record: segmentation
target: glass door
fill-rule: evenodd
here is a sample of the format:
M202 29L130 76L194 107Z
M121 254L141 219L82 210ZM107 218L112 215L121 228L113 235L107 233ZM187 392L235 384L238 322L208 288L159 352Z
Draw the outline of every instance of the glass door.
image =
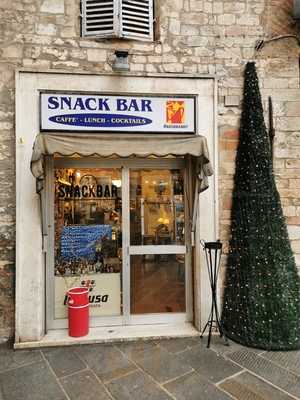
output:
M108 326L132 324L147 324L184 322L191 319L191 303L190 254L187 250L188 237L187 206L185 191L185 175L184 160L139 160L117 160L105 161L98 166L94 160L82 162L75 160L56 160L49 170L48 188L51 232L47 257L48 284L47 289L47 328L52 329L67 327L66 291L73 286L89 287L90 317L90 326Z
M176 169L130 169L129 203L130 213L130 245L129 249L130 259L130 323L161 323L181 321L185 321L186 317L186 235L184 177L184 170Z

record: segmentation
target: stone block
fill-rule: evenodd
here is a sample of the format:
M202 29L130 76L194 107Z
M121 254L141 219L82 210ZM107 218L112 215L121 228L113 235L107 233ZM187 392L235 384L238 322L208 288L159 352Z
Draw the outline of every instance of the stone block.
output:
M276 128L282 131L291 131L300 130L300 116L298 117L281 117L277 119L277 121Z
M162 57L158 55L154 56L148 56L147 59L148 57L148 62L151 63L161 63L162 61Z
M300 169L300 160L291 159L287 159L285 164L287 169Z
M203 0L190 0L190 10L193 11L203 11Z
M236 20L236 16L233 14L222 14L224 15L219 15L217 19L218 24L223 25L230 25L230 26L235 24Z
M5 47L2 47L2 58L20 58L22 57L23 49L21 45L17 44L13 44Z
M79 33L77 33L74 27L69 27L71 26L62 28L60 34L62 38L75 38L79 36Z
M287 78L281 78L269 77L263 80L263 86L266 88L288 88L289 86L289 79ZM300 116L300 113L299 114Z
M105 400L110 400L111 398L107 393L104 387L90 370L85 370L68 376L61 379L61 383L64 389L68 395L68 398L72 400L78 399L86 400L90 399Z
M294 206L285 206L287 207L283 207L283 212L284 216L288 217L295 216L296 214L296 207Z
M134 371L134 372L118 379L114 380L107 385L108 389L116 399L123 400L140 400L141 397L150 399L155 400L171 400L171 397L156 384L151 378L141 371Z
M206 13L211 14L212 12L212 3L210 2L206 2L208 1L204 2L203 11Z
M290 116L295 117L293 116L300 117L300 101L294 101L292 102L287 102L284 104L284 108L286 116Z
M214 385L202 376L196 373L197 372L193 372L180 377L165 385L166 389L172 394L174 399L200 400L209 400L213 399L224 400L230 400L231 398L227 394L220 390ZM200 392L202 394L199 396Z
M107 54L106 50L98 49L87 49L87 57L88 61L95 62L105 62L107 58Z
M204 25L208 23L208 18L206 14L204 13L194 13L188 12L190 13L182 13L180 16L181 19L183 23L187 23L193 25Z
M64 0L43 0L41 6L40 11L44 13L57 14L63 14L64 12Z
M180 34L180 21L176 20L178 19L170 18L169 25L169 31L171 34L175 34L176 35Z
M293 252L298 253L299 255L300 251L300 240L292 240L291 243L292 248Z
M145 67L145 65L143 64L137 63L133 63L135 64L130 64L130 71L134 71L139 72L144 71Z
M224 12L227 13L243 13L245 10L245 3L243 2L234 2L230 1L228 2L224 2Z
M299 225L300 227L300 217L298 216L290 216L292 217L287 217L286 220L287 220L287 224L292 225Z
M213 49L210 49L204 46L200 47L195 48L195 55L201 57L213 57L214 52Z
M197 72L197 65L193 65L195 64L191 65L184 65L184 72L186 73L190 73L192 74Z
M50 62L49 60L45 60L41 59L42 60L36 59L26 59L24 58L22 63L24 67L31 67L48 68L46 69L50 68Z
M224 97L224 103L226 107L230 107L233 106L238 107L240 104L240 100L241 102L240 96L233 96L228 95Z
M259 17L251 14L243 14L243 15L237 18L237 23L238 25L251 26L259 25L260 24Z
M222 14L223 12L223 2L220 2L217 1L213 2L213 13L216 14Z
M300 226L296 225L290 225L287 227L288 231L290 240L300 240Z
M165 63L174 63L178 62L178 60L176 56L172 54L163 54L162 58L162 62Z
M298 188L300 189L300 179L290 179L288 180L289 184L289 187L292 188ZM299 198L300 196L300 191L299 192Z
M36 26L36 33L39 35L53 36L56 35L57 31L57 26L53 24L49 23L38 23Z
M165 72L183 72L183 65L178 63L166 63L168 64L163 64L163 68Z
M197 26L191 25L182 24L181 27L180 31L181 35L198 35L199 33L199 28Z

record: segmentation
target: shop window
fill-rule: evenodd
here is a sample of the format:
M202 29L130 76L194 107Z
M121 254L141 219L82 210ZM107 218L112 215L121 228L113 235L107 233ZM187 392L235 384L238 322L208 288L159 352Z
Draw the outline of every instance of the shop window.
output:
M149 41L153 40L153 0L82 0L82 36L100 38L119 38L145 40Z
M121 171L117 169L55 169L55 202L54 206L55 226L54 266L55 284L55 306L54 315L55 319L62 319L67 317L66 300L66 291L75 286L89 287L90 313L92 317L122 315L122 298L121 294L122 270L122 230Z

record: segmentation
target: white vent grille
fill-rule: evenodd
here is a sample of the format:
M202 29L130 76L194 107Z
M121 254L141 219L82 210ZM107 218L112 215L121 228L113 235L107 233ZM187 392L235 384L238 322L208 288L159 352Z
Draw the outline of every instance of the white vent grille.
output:
M145 40L153 40L153 0L82 0L82 36L107 37L118 37Z
M114 36L115 30L114 22L115 2L114 0L83 0L82 3L82 32L83 36L99 36L103 37L108 36Z
M121 28L122 36L127 37L150 39L152 39L153 35L153 15L152 0L121 0Z

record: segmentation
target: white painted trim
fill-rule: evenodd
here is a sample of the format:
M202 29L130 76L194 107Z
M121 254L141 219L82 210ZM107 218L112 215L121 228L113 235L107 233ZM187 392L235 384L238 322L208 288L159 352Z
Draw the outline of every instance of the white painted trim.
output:
M214 220L214 230L215 228L214 236L217 240L219 237L219 146L218 123L218 85L218 81L216 78L214 81L214 145L213 149L214 155L214 190L215 194L214 199L214 209L215 213Z
M124 73L121 78L118 73L91 73L84 71L78 71L74 74L69 71L50 70L46 71L37 71L23 68L16 73L16 218L16 315L16 341L38 341L44 334L44 286L45 276L39 210L39 199L34 190L35 182L29 171L30 156L34 139L39 130L38 105L38 93L42 90L60 90L64 88L68 90L86 92L86 88L92 87L96 90L108 90L134 94L144 92L173 94L187 92L191 94L200 95L199 99L198 108L202 116L198 118L199 130L209 133L207 137L210 149L215 149L211 160L216 165L216 155L217 147L213 145L213 140L217 143L216 120L216 90L211 93L212 79L217 86L214 75L188 74L166 74ZM215 184L218 180L216 175L210 189L201 195L202 208L197 222L198 228L198 239L203 238L207 240L215 239L217 221ZM210 301L207 294L205 279L201 279L197 288L203 306ZM198 250L196 257L199 273L204 278L205 265L201 256L197 242ZM214 97L214 108L209 107L208 114L206 104L211 102ZM201 313L201 319L205 321L205 306ZM209 115L214 115L215 119L213 128ZM202 120L207 118L208 122L204 124Z
M90 328L89 334L83 337L75 338L68 336L68 329L53 330L49 331L40 341L27 342L19 343L15 343L14 348L16 349L37 348L59 346L63 346L99 343L110 343L123 341L148 340L170 338L199 337L200 333L195 329L191 323L182 323L178 324L168 324L146 325L129 326L107 327Z
M46 260L46 278L46 300L46 331L54 327L53 323L54 319L55 290L53 277L54 277L53 270L54 272L54 222L54 180L53 157L46 157L46 166L45 173L46 171L45 184L45 192L47 212L48 217L47 226L47 237Z
M74 76L79 75L79 76L83 75L104 77L107 76L116 77L120 77L120 73L116 72L105 72L101 71L97 72L91 72L84 70L76 70L76 72L70 72L70 70L58 69L37 69L30 67L23 67L16 70L16 74L25 74L25 73L38 75L45 74L49 74L54 75L56 74L61 75L61 74ZM193 79L217 79L217 74L210 74L188 73L169 73L165 72L161 73L153 72L140 72L122 71L122 77L133 77L156 78L170 78Z
M123 296L123 312L124 318L123 323L128 325L130 316L130 257L129 253L130 239L130 202L129 198L130 194L129 169L124 167L122 170L122 247L123 269L123 288L122 292Z

